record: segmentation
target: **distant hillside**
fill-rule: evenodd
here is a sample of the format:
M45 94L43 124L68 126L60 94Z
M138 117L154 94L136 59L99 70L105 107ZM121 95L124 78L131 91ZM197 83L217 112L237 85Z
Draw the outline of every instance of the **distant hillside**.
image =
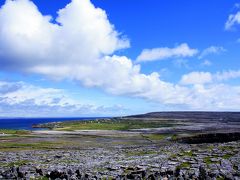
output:
M155 118L172 119L185 119L194 121L195 120L200 120L202 121L207 120L226 121L240 121L240 112L188 112L190 111L184 112L176 112L172 111L174 112L153 112L144 114L128 116L126 117L131 118Z

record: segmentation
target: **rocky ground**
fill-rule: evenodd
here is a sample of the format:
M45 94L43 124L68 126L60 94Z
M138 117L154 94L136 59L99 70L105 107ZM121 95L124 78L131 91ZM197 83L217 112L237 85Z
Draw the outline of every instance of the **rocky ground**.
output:
M192 144L169 143L166 145L150 144L138 146L134 145L119 145L103 148L91 148L75 150L32 150L5 152L0 152L0 179L167 179L219 179L236 179L240 179L240 141L235 142L191 145Z
M191 179L200 180L240 180L240 113L198 112L170 112L166 113L151 113L137 116L87 121L75 121L50 123L34 126L49 129L30 132L24 131L0 130L0 179L20 179L55 180L64 179L69 180L86 179L138 179L187 180Z

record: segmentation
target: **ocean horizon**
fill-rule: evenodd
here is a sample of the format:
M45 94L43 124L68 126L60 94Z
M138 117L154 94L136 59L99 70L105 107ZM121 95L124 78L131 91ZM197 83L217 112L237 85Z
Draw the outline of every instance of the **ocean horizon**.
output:
M32 125L37 124L47 123L52 122L61 122L66 121L83 120L91 120L105 118L107 117L45 117L39 118L35 117L33 118L29 117L23 118L25 117L0 117L0 129L6 129L25 130L36 130L39 128L33 128Z

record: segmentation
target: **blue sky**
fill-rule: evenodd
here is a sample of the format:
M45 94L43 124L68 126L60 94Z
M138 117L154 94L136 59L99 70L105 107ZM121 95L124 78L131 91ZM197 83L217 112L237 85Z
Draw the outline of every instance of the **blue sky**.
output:
M214 1L165 1L149 0L133 1L115 0L91 0L51 0L47 1L37 0L8 0L0 2L0 116L115 116L142 113L153 111L194 110L217 111L240 111L240 105L240 8L240 2L234 0Z

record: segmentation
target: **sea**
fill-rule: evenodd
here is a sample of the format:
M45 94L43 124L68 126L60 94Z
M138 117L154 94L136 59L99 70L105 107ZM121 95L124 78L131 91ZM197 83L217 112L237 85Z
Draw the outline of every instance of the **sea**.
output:
M66 121L83 120L92 120L99 119L99 117L63 117L65 118L0 118L0 129L7 129L24 130L38 130L38 128L32 128L32 125L37 124L47 123L52 122L62 122ZM100 117L100 118L104 118L102 117Z

